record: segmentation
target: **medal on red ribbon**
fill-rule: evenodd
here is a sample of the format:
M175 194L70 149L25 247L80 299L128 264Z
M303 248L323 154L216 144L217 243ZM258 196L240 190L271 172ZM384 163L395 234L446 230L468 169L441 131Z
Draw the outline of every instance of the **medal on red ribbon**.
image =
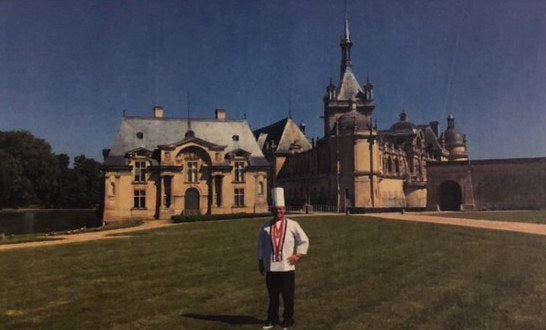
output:
M273 248L273 255L274 261L278 262L282 260L282 251L284 243L286 228L286 220L284 219L280 221L280 225L277 227L275 223L271 223L270 234L271 232L271 237Z

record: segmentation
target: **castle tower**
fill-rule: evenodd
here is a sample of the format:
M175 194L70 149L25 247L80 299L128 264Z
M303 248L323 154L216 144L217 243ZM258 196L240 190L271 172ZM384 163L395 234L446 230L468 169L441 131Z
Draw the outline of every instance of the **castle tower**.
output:
M356 102L356 111L365 116L370 123L373 109L374 109L373 98L373 86L368 80L364 88L360 85L352 69L351 52L352 42L350 36L349 23L347 18L345 18L343 35L340 42L341 52L340 79L339 86L336 87L331 80L326 89L326 94L324 98L324 137L335 135L338 128L338 119L344 114L351 111L351 102Z
M357 80L352 67L351 50L352 44L348 19L345 18L343 34L340 43L341 52L340 75L340 80L337 88L331 81L327 87L324 99L324 130L325 138L328 142L330 155L333 182L337 193L337 204L340 211L355 208L374 208L380 206L378 193L380 166L378 135L377 131L372 122L372 113L374 108L373 97L373 86L369 81L362 87Z

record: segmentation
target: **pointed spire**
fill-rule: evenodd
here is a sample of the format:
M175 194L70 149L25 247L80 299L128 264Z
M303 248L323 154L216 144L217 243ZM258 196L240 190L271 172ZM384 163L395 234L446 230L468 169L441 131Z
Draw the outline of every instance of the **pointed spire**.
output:
M343 40L349 42L350 42L350 37L349 24L347 14L347 12L345 12L345 19L344 32L344 36Z
M349 24L347 16L347 13L345 13L344 34L341 40L340 45L342 52L341 64L340 79L341 80L343 79L343 75L347 68L352 66L351 61L351 57L350 52L352 44L350 37Z

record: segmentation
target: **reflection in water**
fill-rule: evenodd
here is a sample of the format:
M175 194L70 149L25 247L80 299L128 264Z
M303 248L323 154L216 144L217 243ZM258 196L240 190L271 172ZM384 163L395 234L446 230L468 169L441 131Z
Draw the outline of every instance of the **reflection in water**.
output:
M102 221L97 218L97 214L95 210L36 210L14 211L4 211L0 212L0 232L7 235L16 234L44 233L78 229L84 227L97 227L102 225Z

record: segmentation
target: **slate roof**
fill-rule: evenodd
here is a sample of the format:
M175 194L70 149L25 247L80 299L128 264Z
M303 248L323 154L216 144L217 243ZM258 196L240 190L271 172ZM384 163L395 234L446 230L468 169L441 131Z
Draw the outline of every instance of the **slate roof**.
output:
M312 146L308 139L295 122L291 118L287 117L268 126L255 130L254 134L258 140L259 146L263 149L266 142L271 143L272 140L276 146L275 152L280 153L286 153L291 151L291 147L293 143L297 143L301 147L300 151L310 150Z
M186 118L169 118L137 117L129 116L122 119L117 135L104 165L124 165L120 163L128 151L143 148L149 150L157 149L159 145L175 144L186 139L185 135L188 130L188 122ZM195 134L196 138L221 146L225 146L226 153L240 149L247 151L252 155L250 158L251 166L269 166L263 154L254 137L246 120L238 120L220 121L212 119L191 119L191 129ZM234 134L239 136L238 142L233 139ZM137 133L142 133L142 138L137 138Z
M349 100L353 98L362 98L364 93L362 88L358 82L351 68L347 67L344 72L337 93L337 100Z

